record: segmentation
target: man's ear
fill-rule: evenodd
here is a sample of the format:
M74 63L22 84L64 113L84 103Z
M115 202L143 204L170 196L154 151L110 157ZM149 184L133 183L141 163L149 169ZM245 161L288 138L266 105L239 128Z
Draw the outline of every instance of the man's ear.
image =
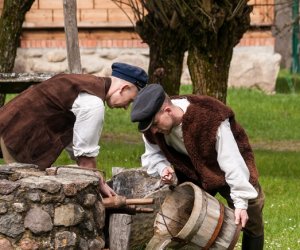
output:
M163 110L169 114L172 112L172 108L171 110L170 106L166 106Z
M130 88L129 84L125 84L120 88L120 92L121 94L125 91L130 89Z

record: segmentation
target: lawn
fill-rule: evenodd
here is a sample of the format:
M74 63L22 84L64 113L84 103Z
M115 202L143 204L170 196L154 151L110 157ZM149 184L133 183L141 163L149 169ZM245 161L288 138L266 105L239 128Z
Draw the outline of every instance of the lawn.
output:
M300 110L300 96L288 94L267 95L257 90L237 89L229 89L227 103L235 112L237 120L241 123L247 132L254 149L256 160L260 175L260 181L266 196L266 201L264 210L265 230L265 249L300 249L300 184ZM98 165L100 169L105 170L107 179L111 177L111 168L115 166L120 167L132 168L140 166L140 155L145 151L141 138L141 134L137 132L137 125L130 122L130 110L113 110L107 109L104 127L100 142L101 152L98 158ZM64 152L56 162L57 165L72 163ZM182 86L182 93L190 93L191 89L189 86Z

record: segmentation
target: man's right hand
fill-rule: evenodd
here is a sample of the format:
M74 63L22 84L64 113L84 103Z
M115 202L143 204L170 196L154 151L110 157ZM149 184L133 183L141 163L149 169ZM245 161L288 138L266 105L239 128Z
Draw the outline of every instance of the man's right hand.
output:
M99 177L99 189L100 191L104 198L105 197L111 197L116 195L115 191L107 184L101 174L97 172L97 176Z
M105 197L111 197L116 195L116 194L112 188L104 181L103 182L99 181L99 187L101 194Z
M169 166L165 168L164 169L162 172L161 179L163 183L168 184L175 184L173 183L174 181L173 175L175 174L175 173L172 167Z

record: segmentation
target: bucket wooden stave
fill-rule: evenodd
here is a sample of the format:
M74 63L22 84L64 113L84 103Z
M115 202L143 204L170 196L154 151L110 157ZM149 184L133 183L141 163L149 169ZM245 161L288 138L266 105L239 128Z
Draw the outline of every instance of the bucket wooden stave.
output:
M239 236L240 228L235 225L234 220L234 214L233 210L225 206L216 199L192 183L186 182L176 187L173 192L166 197L161 207L161 211L157 214L154 226L154 236L147 245L147 249L156 250L168 248L183 249L233 249Z

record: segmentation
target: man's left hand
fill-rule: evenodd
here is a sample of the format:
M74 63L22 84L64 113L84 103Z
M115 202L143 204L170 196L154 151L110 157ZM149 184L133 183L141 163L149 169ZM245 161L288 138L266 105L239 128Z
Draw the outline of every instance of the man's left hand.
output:
M237 225L241 223L243 228L244 228L247 222L249 217L248 218L247 210L245 209L236 208L234 214L235 212L235 224L237 224Z

